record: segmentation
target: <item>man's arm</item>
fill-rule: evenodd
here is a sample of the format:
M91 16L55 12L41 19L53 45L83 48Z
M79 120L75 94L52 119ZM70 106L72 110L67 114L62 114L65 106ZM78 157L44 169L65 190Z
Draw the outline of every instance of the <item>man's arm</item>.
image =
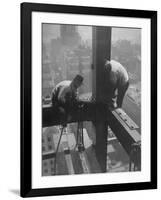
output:
M51 100L52 102L52 106L57 106L58 97L59 89L60 88L56 87L52 90Z

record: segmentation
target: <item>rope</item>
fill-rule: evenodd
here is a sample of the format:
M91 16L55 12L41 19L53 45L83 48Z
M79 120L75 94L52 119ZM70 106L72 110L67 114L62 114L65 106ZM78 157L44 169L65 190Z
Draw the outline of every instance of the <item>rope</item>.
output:
M61 132L57 146L55 153L55 157L54 168L54 175L56 175L56 160L59 147L62 136L65 126L63 126Z

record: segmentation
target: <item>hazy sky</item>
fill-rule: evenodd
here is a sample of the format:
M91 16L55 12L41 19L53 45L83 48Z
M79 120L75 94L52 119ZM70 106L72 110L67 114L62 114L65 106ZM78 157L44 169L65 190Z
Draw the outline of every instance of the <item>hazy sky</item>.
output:
M141 29L137 29L121 28L112 28L112 42L115 42L120 39L125 39L129 40L134 43L140 43L141 41ZM59 37L60 35L60 25L47 24L43 24L43 40L46 41L50 41L50 39ZM92 40L92 28L89 26L79 26L78 28L78 32L79 32L82 38L82 40Z
M140 43L141 41L141 29L137 29L125 28L112 28L112 41L114 42L121 39L121 40L124 39L129 40L133 43Z
M56 38L60 36L60 25L57 25L53 24L55 25L51 24L43 24L42 32L43 34L43 41L47 41L51 39Z

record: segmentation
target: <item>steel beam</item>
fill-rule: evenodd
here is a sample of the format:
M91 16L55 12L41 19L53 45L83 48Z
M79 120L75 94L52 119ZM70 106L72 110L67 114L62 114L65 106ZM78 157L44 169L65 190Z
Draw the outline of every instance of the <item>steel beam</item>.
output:
M93 27L93 66L93 88L92 86L93 92L92 90L93 95L96 100L97 103L102 102L102 99L104 99L105 91L105 86L104 88L105 83L104 68L105 61L106 59L110 60L111 50L111 27ZM101 112L100 115L98 114L98 119L93 123L95 127L96 131L96 143L95 148L96 152L96 156L103 172L106 172L107 154L107 143L108 125L107 121L101 120ZM98 111L97 113L99 113L99 109Z

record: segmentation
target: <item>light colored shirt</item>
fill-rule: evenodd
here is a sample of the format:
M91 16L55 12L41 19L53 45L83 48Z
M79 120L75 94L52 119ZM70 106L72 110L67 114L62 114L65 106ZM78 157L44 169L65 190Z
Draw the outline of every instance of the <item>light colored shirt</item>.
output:
M56 85L57 86L53 89L52 94L52 103L64 103L62 104L66 103L67 98L70 98L71 99L76 97L77 93L77 91L72 91L70 86L72 81L68 80L64 80L66 81L63 81Z
M105 94L104 98L106 99L102 100L107 103L110 107L117 107L117 100L118 96L122 93L125 93L127 82L128 84L129 78L128 74L126 70L119 62L112 60L110 61L111 67L111 71L105 72ZM122 98L125 96L123 95L121 98Z
M116 83L117 81L118 86L122 86L123 84L123 86L128 82L129 78L128 74L126 70L119 62L112 60L110 62L111 66L110 77L111 82L112 82Z

